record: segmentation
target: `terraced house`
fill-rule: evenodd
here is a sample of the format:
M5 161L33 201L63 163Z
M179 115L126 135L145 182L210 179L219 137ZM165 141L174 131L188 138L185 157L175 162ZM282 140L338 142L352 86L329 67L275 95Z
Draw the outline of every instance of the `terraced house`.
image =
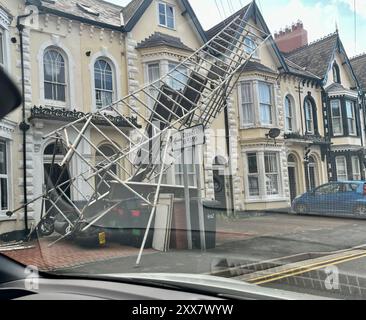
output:
M25 91L25 115L19 110L0 122L0 186L1 190L0 235L30 227L39 219L43 201L36 201L10 218L5 215L25 202L34 199L49 187L49 182L64 181L88 169L83 163L74 161L68 171L61 174L61 166L51 169L50 162L61 163L65 151L52 140L42 138L57 128L112 103L174 70L179 81L172 81L169 86L178 91L184 86L189 70L185 68L175 69L181 62L222 30L228 20L223 21L205 32L187 0L132 0L125 8L100 0L11 0L0 0L0 65L11 73L20 86L24 79ZM208 130L204 151L204 162L201 167L204 198L220 200L222 207L231 210L258 210L288 207L295 196L329 180L359 179L364 177L364 129L365 117L360 98L361 88L352 67L361 59L349 60L337 33L310 44L305 41L303 26L299 23L279 37L271 37L253 53L259 40L271 33L254 0L236 13L244 16L249 23L246 28L249 33L245 40L248 55L254 53L252 60L243 66L238 75L238 82L232 94L226 98L226 106ZM100 139L100 131L108 132L111 122L128 138L134 134L130 124L134 122L134 110L123 110L123 115L106 111L109 120L95 118L87 134L91 142L109 156L115 154L126 146L127 140L116 139L112 142ZM165 172L163 184L183 186L183 166L175 165ZM90 187L82 178L75 187L63 190L74 201L84 201ZM99 157L88 144L82 142L77 151L92 163ZM299 33L298 43L283 53L279 39ZM189 184L195 188L196 168L192 165L188 167ZM153 100L145 102L152 106L158 93L153 90L149 93ZM138 108L138 103L131 98L131 106ZM139 111L149 116L149 109ZM126 162L122 167L132 170Z
M54 156L57 164L63 159L64 151L62 147L43 137L57 128L120 99L144 84L154 80L170 70L205 42L205 34L187 1L153 1L133 0L125 7L118 6L99 0L69 1L26 1L20 0L12 1L0 0L1 66L8 70L20 86L22 82L22 63L24 67L25 99L25 119L20 110L1 121L1 199L0 234L31 228L39 218L43 201L36 201L10 218L5 215L7 211L12 210L42 194L50 182L65 181L86 169L82 162L76 162L60 177L61 167L53 168L50 176L50 165ZM93 119L95 126L88 133L90 140L108 155L116 153L116 146L123 149L126 141L114 141L113 145L107 141L97 140L95 133L99 130L110 131L109 120L127 135L131 135L130 124L135 119L124 111L127 121L118 114L110 112L107 119ZM75 201L85 201L89 186L81 180L78 188L64 189L65 193ZM99 155L83 142L77 150L92 162ZM167 174L170 183L179 184L181 179L178 169L177 173ZM23 134L27 137L24 147L22 142ZM18 127L23 121L27 125ZM24 57L22 62L21 50Z

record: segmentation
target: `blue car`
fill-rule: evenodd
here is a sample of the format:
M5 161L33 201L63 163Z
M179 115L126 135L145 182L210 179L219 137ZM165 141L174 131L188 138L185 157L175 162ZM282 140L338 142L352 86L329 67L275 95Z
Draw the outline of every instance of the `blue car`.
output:
M366 217L366 181L344 181L342 182L331 182L324 185L320 186L313 190L295 198L292 204L292 211L299 214L313 214L336 215Z

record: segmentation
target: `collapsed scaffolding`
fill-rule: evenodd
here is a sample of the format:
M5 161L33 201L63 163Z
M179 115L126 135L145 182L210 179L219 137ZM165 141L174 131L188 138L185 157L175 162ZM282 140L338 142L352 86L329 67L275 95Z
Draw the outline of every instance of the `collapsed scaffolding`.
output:
M248 23L245 12L241 12L227 19L218 33L206 43L164 76L119 100L62 127L44 137L56 141L51 165L55 164L56 148L62 148L64 155L60 165L62 170L56 182L41 195L30 202L42 201L42 218L40 223L52 212L56 212L63 217L67 225L62 235L54 243L77 232L84 232L96 224L127 199L134 197L142 201L151 211L137 261L139 265L159 201L164 173L179 160L179 156L172 154L173 132L181 132L185 129L197 126L209 128L212 122L227 106L226 100L232 92L239 78L240 73L256 52L272 36ZM70 172L71 162L83 163L81 172L65 181L61 180L64 172ZM117 151L113 154L107 154L95 141L106 141ZM84 154L80 147L81 143L90 149L89 156ZM122 120L123 126L112 120L111 115L115 115ZM109 205L101 207L97 204L107 199ZM106 125L106 130L97 124L103 121ZM76 203L75 194L82 200ZM91 159L90 154L98 155ZM253 41L247 42L248 37ZM13 213L22 209L18 208Z

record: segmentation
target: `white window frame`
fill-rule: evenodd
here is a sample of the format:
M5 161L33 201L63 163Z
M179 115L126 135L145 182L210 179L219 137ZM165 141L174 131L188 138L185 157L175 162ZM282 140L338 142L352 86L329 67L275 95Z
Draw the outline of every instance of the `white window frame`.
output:
M251 52L254 52L252 57L258 59L259 57L259 49L257 44L255 40L250 36L246 36L244 40L244 51L249 55L253 53ZM249 41L255 46L252 47L246 42Z
M157 79L159 79L161 76L161 61L159 60L155 61L151 61L146 63L145 66L145 79L146 79L145 83L148 84L152 83L153 82L157 80L155 79L156 80L151 80L149 74L149 70L150 66L157 66L158 68L158 72L159 74ZM149 94L155 98L157 98L159 93L157 89L149 88ZM149 97L148 98L148 107L152 109L155 103L155 101L153 98ZM148 115L152 114L150 110L147 110ZM159 85L154 85L157 87L159 87Z
M361 173L360 160L358 156L353 156L351 157L352 165L352 172L353 180L358 181L356 180L361 180Z
M246 155L247 167L248 165L247 173L248 179L247 177L248 183L247 181L248 189L248 193L249 197L259 197L260 195L260 188L261 190L260 183L259 163L258 154L255 152L247 152ZM249 156L255 156L256 158L256 160L257 172L253 172L251 173L249 169ZM250 182L249 183L250 178L253 178L257 180L258 188L258 192L257 192L254 194L251 193Z
M354 101L350 100L346 100L345 102L346 106L346 114L347 120L348 132L350 136L357 136L357 132L356 113L356 104ZM348 105L349 103L351 104L352 118L349 117L348 109ZM353 125L354 131L351 132L350 121L352 121Z
M102 57L100 57L96 59L94 63L94 70L93 68L94 76L94 85L93 83L94 88L94 92L93 92L95 99L95 106L97 110L103 109L104 108L108 106L108 105L102 106L104 105L100 106L97 104L97 100L96 96L97 90L104 92L111 93L112 97L112 104L116 99L116 89L115 84L116 86L115 73L113 64L108 58ZM98 61L103 61L107 63L111 69L112 79L112 90L98 88L98 90L95 86L95 66Z
M118 101L121 97L122 84L121 79L121 69L117 61L112 54L109 53L107 49L104 49L98 52L97 52L91 57L89 65L89 70L91 77L91 87L92 107L93 111L98 111L97 107L95 93L95 83L94 70L94 66L97 60L102 59L106 60L112 68L113 76L113 83L114 93L113 100ZM115 111L108 109L103 110L108 114L115 116L117 116L117 113Z
M305 102L305 111L304 109L305 116L304 114L305 121L305 125L306 133L313 134L315 133L314 118L313 106L310 100L308 99L306 99ZM308 121L306 113L306 108L307 108L310 107L310 111L309 116L310 114L310 118ZM308 123L310 119L311 126L311 130L308 130Z
M245 150L244 156L245 162L245 169L247 174L245 176L245 195L247 201L258 201L279 200L283 200L283 188L282 173L280 163L280 151L276 150L256 151ZM266 182L268 174L272 174L266 172L265 163L265 154L275 154L276 158L277 176L278 188L278 192L274 194L270 194L268 191ZM251 195L249 188L249 176L258 177L259 183L258 181L259 189L259 195ZM249 173L249 168L248 155L251 154L256 154L257 158L257 167L258 173L251 175Z
M330 101L331 109L332 125L333 135L336 136L341 136L344 134L343 121L343 117L341 101L338 99L334 99ZM334 119L336 119L340 120L340 127L341 131L339 132L335 132L334 128ZM333 113L333 104L336 103L339 110L339 116L335 117Z
M347 164L347 160L345 156L339 156L335 158L336 166L337 177L337 181L346 181L348 180L348 173ZM344 165L345 169L345 171L344 173L340 173L339 168L339 161L342 161ZM342 180L340 178L340 176L343 177ZM344 178L346 179L343 179Z
M255 100L254 85L253 81L241 81L239 84L238 88L240 111L241 123L243 127L247 126L251 126L254 125L256 116L255 115ZM248 85L250 86L251 96L251 102L244 103L243 98L242 89L242 85ZM250 105L252 116L250 120L246 122L245 118L244 117L244 104L249 106Z
M3 53L3 62L0 66L9 72L10 72L11 60L10 44L10 40L9 29L11 22L9 15L3 10L2 10L0 6L0 29L3 35L3 41L2 45Z
M157 13L158 25L161 27L167 28L173 30L177 29L176 28L176 11L175 6L169 3L158 1L157 4ZM173 10L173 27L168 26L167 11L167 7L171 7ZM162 24L160 21L160 5L163 5L165 10L165 24Z
M294 101L293 97L289 94L285 96L284 106L285 116L285 131L288 132L295 132L296 130L296 116L295 112L296 108L295 109ZM289 115L287 111L287 100L289 103L289 110L291 114ZM291 128L288 127L288 119L291 125Z
M255 127L258 128L272 128L276 126L278 122L277 115L277 107L275 95L275 83L270 81L261 80L255 79L244 79L239 81L237 88L238 101L239 105L240 125L241 129L246 129ZM261 122L261 110L260 95L259 88L261 82L269 86L271 91L271 117L272 121L271 124L265 124ZM252 123L245 123L244 120L243 104L242 93L242 83L251 83L252 101L252 109L253 119Z
M275 115L274 108L275 110L274 97L274 85L271 83L264 81L258 81L258 86L257 90L258 94L258 103L259 119L259 123L263 126L271 126L275 125L276 121L275 119ZM271 99L270 104L265 103L261 103L260 92L260 85L263 84L269 86L270 92L270 97ZM265 106L270 107L270 111L271 121L270 123L262 123L261 117L262 105Z
M6 164L6 174L0 174L0 179L7 179L7 207L6 209L2 209L1 204L1 199L2 195L0 191L0 214L3 215L8 211L11 209L11 175L10 160L11 160L9 152L10 152L9 141L6 139L0 138L0 142L5 144L6 156L6 160L5 158Z
M43 89L44 87L43 94L43 99L52 105L57 105L66 106L70 100L69 97L69 93L70 85L68 80L69 78L67 57L65 55L59 48L50 46L50 47L46 48L43 53ZM48 81L45 80L45 56L48 51L53 51L57 53L63 58L65 77L65 83L52 82ZM45 86L46 82L52 83L50 84L53 85L60 85L64 87L65 91L65 101L46 98L46 90Z

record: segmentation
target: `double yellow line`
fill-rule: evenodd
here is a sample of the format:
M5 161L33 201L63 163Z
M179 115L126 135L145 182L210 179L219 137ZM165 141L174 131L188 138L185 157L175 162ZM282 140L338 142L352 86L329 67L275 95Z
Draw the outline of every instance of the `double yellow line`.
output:
M263 274L264 271L239 277L240 279L253 284L259 285L276 281L282 279L294 276L308 272L321 269L330 266L366 257L366 251L356 250L358 251L351 251L344 255L331 258L332 259L323 260L315 262L314 260L320 260L318 259L313 259L309 261L305 261L301 263L295 263L299 266L294 266L296 264L290 264L288 269L286 266L276 268L282 268L284 269L277 272ZM255 276L256 273L259 276ZM294 267L290 267L291 265Z

